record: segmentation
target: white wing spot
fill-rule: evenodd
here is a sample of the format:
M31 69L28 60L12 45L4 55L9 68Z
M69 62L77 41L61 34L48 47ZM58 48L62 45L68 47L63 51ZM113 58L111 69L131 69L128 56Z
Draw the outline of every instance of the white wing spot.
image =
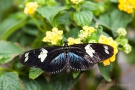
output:
M39 58L41 59L41 62L43 62L47 56L48 51L43 48L42 47L41 52L38 57Z
M29 52L25 53L25 62L28 61L29 56L28 58L29 53L27 53Z
M108 47L109 46L103 46L105 50L105 53L109 54Z
M95 49L94 51L90 45L92 44L87 44L89 45L85 46L85 49L88 54L92 57L93 57L94 52L95 54Z

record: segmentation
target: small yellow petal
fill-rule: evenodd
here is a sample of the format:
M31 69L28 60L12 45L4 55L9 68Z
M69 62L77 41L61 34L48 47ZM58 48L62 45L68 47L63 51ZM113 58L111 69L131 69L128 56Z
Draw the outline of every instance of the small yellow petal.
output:
M111 62L114 62L115 60L115 55L113 55L110 59Z
M74 38L70 37L68 39L68 44L70 45L74 44Z
M90 34L91 32L92 34L95 30L94 27L89 27Z
M57 26L56 28L55 26L53 29L52 27L52 32L57 32L58 30Z
M88 26L84 26L83 29L84 31L88 31L89 27Z
M63 35L63 31L59 30L57 30L59 29L55 27L51 30L53 31L47 31L46 33L46 37L43 38L44 43L45 42L49 42L53 45L55 45L63 38L62 33Z
M51 40L47 37L44 37L42 41L45 42L47 42Z
M77 4L78 4L82 2L83 1L85 0L69 0L72 2L70 3Z
M81 39L77 38L79 39L76 39L74 40L74 44L80 44L81 43Z
M30 15L34 14L38 7L38 6L37 2L27 2L24 9L24 13L28 15Z
M103 63L104 66L110 65L110 61L107 59L108 60L104 60Z

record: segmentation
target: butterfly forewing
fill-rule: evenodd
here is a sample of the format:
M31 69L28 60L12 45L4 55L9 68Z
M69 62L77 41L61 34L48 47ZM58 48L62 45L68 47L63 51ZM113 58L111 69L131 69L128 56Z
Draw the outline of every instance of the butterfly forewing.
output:
M28 66L34 67L38 67L41 66L42 63L41 62L39 58L38 59L38 55L42 52L41 51L40 49L34 49L36 50L31 50L20 55L19 59L22 64Z
M72 45L69 47L74 47L75 49L75 47L79 48L86 51L84 52L88 54L86 55L89 55L89 57L87 56L85 57L88 57L90 61L92 60L93 61L94 59L94 62L98 62L102 60L104 60L110 58L113 54L114 50L113 47L109 46L111 45L96 43L91 43L87 44L78 44Z
M48 73L57 73L63 70L65 65L65 61L66 59L64 54L63 53L63 47L57 46L53 47L49 47L41 48L33 50L31 50L20 55L20 62L24 65L34 67L38 67L42 69L44 71Z

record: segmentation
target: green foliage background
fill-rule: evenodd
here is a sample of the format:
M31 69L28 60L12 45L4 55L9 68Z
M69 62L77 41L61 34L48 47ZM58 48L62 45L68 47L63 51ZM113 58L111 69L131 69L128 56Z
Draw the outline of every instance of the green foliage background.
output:
M107 34L115 39L118 35L117 36L116 30L121 27L126 28L128 32L135 32L134 14L128 14L119 10L118 7L118 0L103 0L100 2L96 2L96 0L87 0L80 5L76 6L72 5L68 0L26 0L0 0L0 90L98 90L102 89L106 90L107 85L104 85L104 88L99 85L104 82L106 84L114 82L120 83L121 68L117 62L117 60L109 66L105 67L100 63L98 65L101 75L97 75L94 73L94 69L84 72L75 72L68 74L64 72L58 73L60 74L49 75L45 73L41 70L37 68L31 68L24 66L19 62L18 57L22 52L32 49L37 48L44 46L47 46L47 43L43 43L42 40L45 35L45 32L52 29L54 27L58 27L59 29L64 31L65 38L72 37L76 37L78 33L82 26L88 25L93 25L96 23L101 26L103 30L101 33ZM38 8L37 13L34 17L30 17L24 14L23 11L25 3L29 1L35 1L42 6ZM132 66L135 62L134 58L135 58L134 52L135 54L135 36L127 36L129 42L132 46L133 49L131 53L127 55L127 62ZM117 90L124 90L122 86L111 87L110 85L109 90L113 90L114 88Z

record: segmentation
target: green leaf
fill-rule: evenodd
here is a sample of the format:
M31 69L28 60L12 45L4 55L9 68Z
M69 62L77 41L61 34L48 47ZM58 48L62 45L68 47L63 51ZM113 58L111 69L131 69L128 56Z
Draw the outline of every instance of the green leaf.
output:
M42 46L46 46L42 43L44 42L41 42L44 36L44 32L43 34L38 35L34 40L32 44L33 49L34 48L37 48Z
M53 90L55 88L51 89L51 84L43 77L45 76L40 76L42 77L38 77L36 80L38 83L38 85L39 83L42 89L40 90ZM44 79L43 80L43 78L44 78Z
M71 89L74 85L78 78L75 78L75 80L70 72L70 74L64 73L66 72L61 72L61 73L54 75L51 76L50 84L51 86L50 85L51 89L51 90L55 90L53 89L58 90L71 90Z
M22 48L18 45L11 42L4 41L0 41L0 64L2 64L6 63L10 61L16 56L23 52Z
M64 72L62 72L60 73L51 75L50 80L48 83L45 79L44 80L42 76L39 77L34 80L30 80L26 79L28 80L22 79L24 83L25 89L27 86L27 89L25 90L71 90L71 89L74 85L78 79L78 76L77 78L73 78L72 74L70 74L72 73L68 74ZM34 89L34 85L35 87L37 89ZM41 87L43 89L40 89ZM40 84L40 88L39 87ZM35 82L36 81L38 82ZM25 83L26 82L28 83Z
M117 10L112 11L110 15L111 20L111 24L110 24L113 31L114 33L118 28L123 27L125 28L130 21L131 23L132 17L131 15L124 12L122 12L116 9Z
M8 17L10 18L6 18L3 22L0 23L0 38L2 35L9 27L10 26L14 25L17 21L16 19L12 18Z
M110 2L117 3L118 3L118 0L110 0Z
M111 81L110 74L111 73L113 69L113 65L111 64L107 66L104 66L103 63L98 63L98 65L100 72L105 79L109 82Z
M21 27L22 27L28 22L29 18L27 17L25 18L20 21L19 21L8 28L6 29L8 30L4 30L6 31L2 34L1 39L4 40L8 39L9 37L10 36Z
M61 24L70 25L72 22L70 17L69 12L65 12L61 13L61 16L59 18L59 22L58 20L59 24Z
M10 0L0 0L0 21L4 18L6 17L4 16L8 16L5 14L9 14L8 15L10 14L5 12L8 8L9 10L9 8L13 3L12 4L13 0L8 1ZM10 11L7 12L11 12L11 8L10 7Z
M30 68L29 74L29 78L34 79L36 78L44 72L39 68Z
M34 27L24 27L23 30L24 32L30 35L37 36L39 35L39 30Z
M108 14L109 13L101 15L100 16L99 20L101 20L97 22L99 23L112 31L113 35L116 36L117 34L116 35L116 30L121 27L126 28L127 25L129 25L127 24L131 22L132 18L132 16L131 15L124 12L119 11L119 10L116 9L114 10L110 13Z
M38 8L37 12L38 10L38 14L39 13L50 22L51 25L56 26L57 26L56 21L54 24L54 17L61 11L65 9L66 9L66 7L58 6L46 6Z
M74 72L73 73L73 78L77 78L79 76L80 72L78 71Z
M78 28L74 28L72 29L68 32L65 33L65 36L66 38L71 37L76 38L80 29Z
M98 4L94 3L90 1L85 1L82 5L82 9L85 10L93 11L94 10L99 10L99 8Z
M74 13L73 18L76 23L80 26L85 26L85 25L89 26L91 23L93 17L93 13L90 11L80 11L82 12L78 12Z
M24 87L23 86L24 89L22 90L44 90L42 89L41 88L41 87L37 81L25 78L22 78L21 76L22 83L23 81Z
M99 23L107 27L110 27L111 26L110 22L111 24L110 19L110 18L108 14L102 14L104 15L100 15L99 20L103 22L101 22Z
M0 74L0 90L23 90L22 87L22 86L17 74L10 72L5 72L7 73Z

